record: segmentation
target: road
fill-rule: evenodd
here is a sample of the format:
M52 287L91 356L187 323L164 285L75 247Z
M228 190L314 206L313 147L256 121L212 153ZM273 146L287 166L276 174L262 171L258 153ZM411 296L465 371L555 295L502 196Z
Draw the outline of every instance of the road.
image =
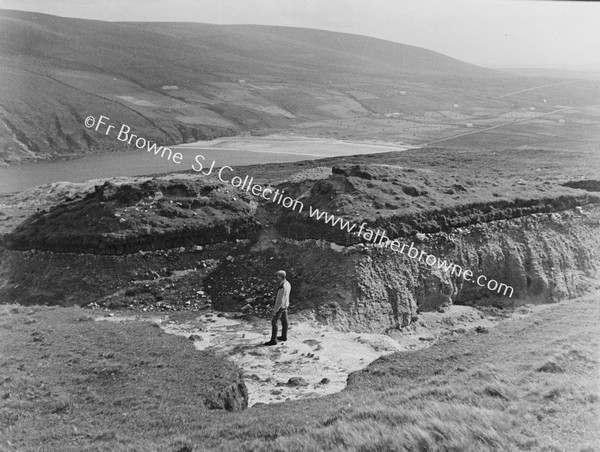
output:
M541 114L531 117L519 119L506 123L493 126L482 129L476 130L450 137L444 138L427 143L421 146L429 146L433 144L453 139L484 132L514 124L540 118L543 117L573 109L572 107L565 107L553 111Z

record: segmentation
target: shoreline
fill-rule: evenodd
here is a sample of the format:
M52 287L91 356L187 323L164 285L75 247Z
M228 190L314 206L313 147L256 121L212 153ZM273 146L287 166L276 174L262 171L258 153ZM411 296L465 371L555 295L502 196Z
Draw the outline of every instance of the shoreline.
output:
M58 182L69 182L78 183L93 179L107 179L115 177L130 177L153 176L192 171L190 164L181 169L171 162L163 161L138 149L83 154L79 156L71 155L45 159L33 160L6 166L0 166L0 194L14 194L38 186ZM362 142L355 140L350 141L300 136L290 136L274 135L264 137L242 136L220 138L215 140L173 145L173 150L183 150L187 154L193 152L206 154L206 160L216 160L219 167L226 165L237 167L256 164L287 163L353 155L366 155L394 151L402 152L416 147L370 140ZM219 147L233 142L237 145L225 148Z

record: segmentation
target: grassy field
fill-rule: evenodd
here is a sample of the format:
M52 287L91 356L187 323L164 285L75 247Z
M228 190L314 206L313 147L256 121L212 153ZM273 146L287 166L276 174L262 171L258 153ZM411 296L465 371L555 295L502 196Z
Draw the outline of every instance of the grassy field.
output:
M235 373L232 367L192 348L191 341L166 335L150 324L124 324L91 321L90 312L79 308L64 308L1 306L0 333L2 378L0 382L0 448L5 450L100 451L201 451L208 450L307 451L447 450L464 451L499 450L596 451L600 440L598 420L598 293L581 299L545 307L524 318L501 323L495 328L457 335L426 350L394 354L375 361L364 370L350 375L348 387L340 393L318 399L258 406L242 411L207 410L205 401L212 387Z

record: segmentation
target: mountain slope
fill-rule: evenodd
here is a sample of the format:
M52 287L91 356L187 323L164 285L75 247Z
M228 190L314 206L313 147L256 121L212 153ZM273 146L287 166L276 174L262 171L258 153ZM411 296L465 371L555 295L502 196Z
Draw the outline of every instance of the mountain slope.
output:
M516 99L499 100L499 94L531 87L531 80L480 68L428 50L367 37L316 30L254 25L227 26L189 23L115 23L58 17L35 13L3 10L0 14L0 133L0 163L128 148L123 142L84 127L83 120L88 115L110 117L113 123L129 125L139 135L160 144L172 144L235 134L245 131L260 133L325 125L327 135L334 129L345 130L341 137L358 136L356 121L375 121L364 126L373 131L393 111L406 116L453 108L458 100L476 99L479 106L508 108ZM421 139L419 132L399 135L393 139Z

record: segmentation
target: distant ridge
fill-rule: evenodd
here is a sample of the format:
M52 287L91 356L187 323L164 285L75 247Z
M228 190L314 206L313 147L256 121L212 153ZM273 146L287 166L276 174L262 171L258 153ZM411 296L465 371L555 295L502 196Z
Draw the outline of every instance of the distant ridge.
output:
M312 29L251 25L215 25L194 23L114 22L66 18L31 12L0 10L0 75L3 88L0 92L0 163L132 148L83 126L85 116L103 114L118 124L127 124L141 136L160 144L172 144L232 135L247 131L260 134L324 124L323 135L338 122L344 124L346 136L358 135L358 127L351 122L368 118L378 120L391 112L411 114L452 107L460 91L473 88L493 98L499 89L499 78L516 90L524 86L521 78L472 65L429 50L368 37Z

